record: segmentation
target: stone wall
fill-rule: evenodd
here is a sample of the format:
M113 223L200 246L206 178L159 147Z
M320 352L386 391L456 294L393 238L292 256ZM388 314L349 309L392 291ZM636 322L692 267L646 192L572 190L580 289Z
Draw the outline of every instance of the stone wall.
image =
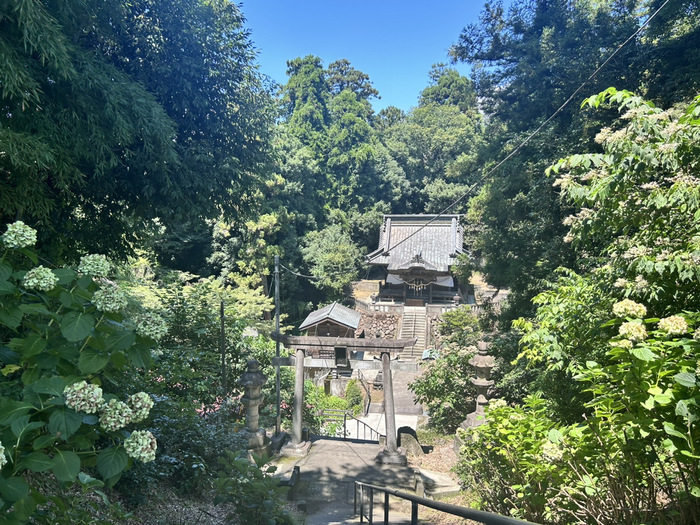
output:
M394 339L397 335L399 316L392 314L387 314L362 312L362 316L356 334L360 334L364 331L364 338L375 338Z

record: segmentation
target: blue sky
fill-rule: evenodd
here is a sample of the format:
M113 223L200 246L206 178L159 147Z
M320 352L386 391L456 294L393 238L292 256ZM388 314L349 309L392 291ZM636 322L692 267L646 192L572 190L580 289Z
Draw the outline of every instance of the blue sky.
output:
M484 2L479 0L324 0L248 0L242 2L242 10L252 34L252 39L259 52L258 60L262 71L279 83L286 83L286 61L300 56L315 55L321 58L325 66L338 59L345 58L356 68L367 74L382 98L373 102L375 111L392 104L406 111L417 104L419 93L428 83L428 74L433 63L448 62L447 52L450 46L456 42L463 27L477 19ZM468 67L459 63L455 68L467 75Z

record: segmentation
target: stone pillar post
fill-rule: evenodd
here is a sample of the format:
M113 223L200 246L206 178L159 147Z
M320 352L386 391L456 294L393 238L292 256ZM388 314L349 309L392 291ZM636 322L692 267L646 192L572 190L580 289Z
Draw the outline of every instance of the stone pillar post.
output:
M384 399L384 407L386 426L386 441L387 451L394 454L398 452L397 443L397 435L395 419L395 409L393 391L392 373L390 367L390 354L386 352L381 353L383 381Z
M487 395L489 387L493 385L494 381L490 379L491 370L494 366L494 356L487 355L488 349L488 343L484 342L478 342L478 352L469 362L476 370L476 377L471 379L472 384L476 385L477 393L475 411L467 415L466 420L460 425L465 428L477 427L485 423L485 407L488 403Z
M386 447L380 451L376 458L377 463L407 465L407 460L405 452L397 448L397 433L395 417L395 409L390 357L390 352L382 352L381 356L382 364L383 387L384 393L384 409L386 425Z
M295 372L295 379L294 400L292 420L292 445L300 445L302 441L303 411L304 403L304 364L305 352L301 349L297 349L296 353Z
M292 418L292 436L291 441L280 450L281 455L286 456L299 457L303 457L307 455L311 445L310 441L302 441L303 414L304 402L304 366L305 350L297 348L295 358L295 381L294 396Z
M248 449L258 454L269 453L269 442L265 430L259 428L259 407L262 401L263 397L261 393L262 386L266 383L267 378L259 369L259 363L253 359L248 361L248 367L246 372L242 374L238 382L244 389L244 394L241 400L246 408L246 425L245 432L248 438Z

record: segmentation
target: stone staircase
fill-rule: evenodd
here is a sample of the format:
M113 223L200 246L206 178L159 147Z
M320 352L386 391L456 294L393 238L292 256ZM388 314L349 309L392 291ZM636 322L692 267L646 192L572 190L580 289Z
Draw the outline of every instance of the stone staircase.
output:
M403 311L403 316L399 338L417 338L417 342L414 346L406 348L401 355L402 359L407 360L411 359L416 360L420 360L426 347L427 338L426 311L426 307L404 306Z

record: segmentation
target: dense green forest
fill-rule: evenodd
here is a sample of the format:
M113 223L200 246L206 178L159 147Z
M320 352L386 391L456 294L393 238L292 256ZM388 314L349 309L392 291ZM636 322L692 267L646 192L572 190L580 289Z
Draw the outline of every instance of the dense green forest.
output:
M469 256L460 260L462 274L478 270L491 285L511 291L498 317L448 319L447 323L489 339L499 363L489 424L463 435L459 472L466 485L479 487L482 508L543 523L696 523L700 517L698 351L700 255L700 4L695 0L607 0L486 2L478 22L463 28L443 63L432 66L414 109L372 109L378 93L369 77L342 57L288 57L286 84L275 85L256 68L255 27L246 26L245 8L223 0L41 1L9 0L0 3L0 220L2 227L0 269L0 508L7 523L115 523L124 511L84 496L107 485L132 506L144 501L149 483L162 480L189 494L218 487L222 499L238 506L276 489L232 458L222 475L218 459L236 448L240 394L236 382L248 358L256 357L270 376L274 345L269 339L274 255L282 259L281 294L285 323L295 327L314 305L347 298L349 282L370 275L362 256L375 248L383 213L459 213L465 215ZM476 335L451 337L443 364L414 388L433 411L439 429L454 433L473 393L453 372L464 370ZM293 519L261 502L245 511L250 521ZM232 489L223 480L239 467L239 476L258 480ZM265 418L274 418L273 391L268 388ZM469 77L457 73L454 63L469 64ZM290 376L283 375L283 392L290 394Z

